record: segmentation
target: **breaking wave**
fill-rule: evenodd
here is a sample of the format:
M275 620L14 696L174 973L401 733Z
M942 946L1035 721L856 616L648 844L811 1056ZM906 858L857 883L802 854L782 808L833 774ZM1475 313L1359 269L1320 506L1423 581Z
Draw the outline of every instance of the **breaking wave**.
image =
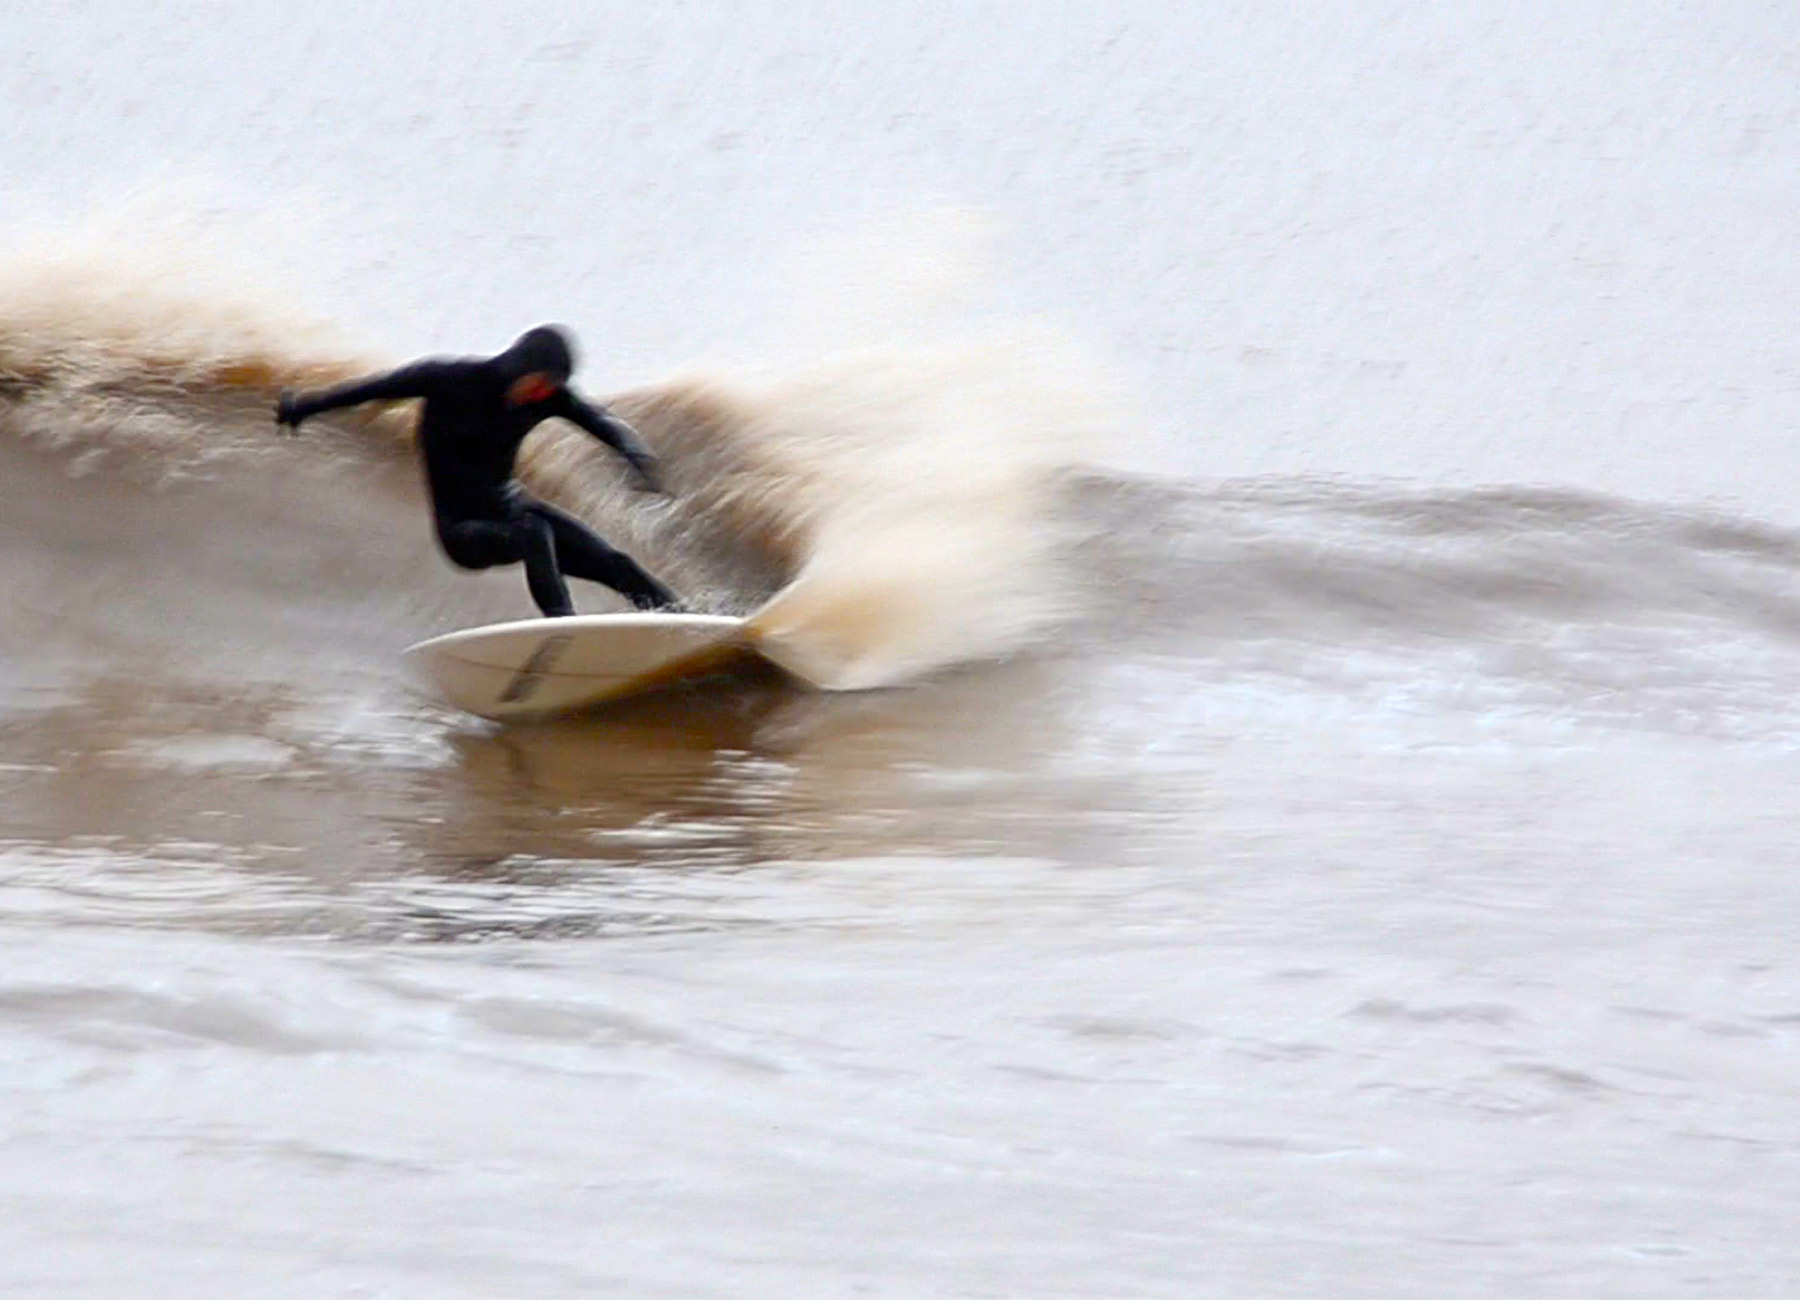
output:
M774 361L704 363L612 399L664 456L674 501L652 502L626 490L614 462L577 430L548 426L527 444L521 471L535 489L577 511L665 576L698 608L746 613L774 654L843 689L888 685L1054 639L1058 654L1181 674L1199 708L1231 685L1382 696L1434 711L1526 710L1686 729L1800 734L1800 539L1752 520L1520 485L1456 491L1290 479L1216 484L1162 482L1085 469L1114 455L1133 423L1111 380L1086 352L1050 331L960 314L972 259L903 255L884 299L865 277L823 289L826 339L799 340ZM408 408L309 427L299 445L273 437L268 401L280 387L332 381L389 363L329 320L296 311L297 295L237 270L215 246L128 224L16 240L0 260L0 436L10 507L0 518L0 618L19 679L45 679L82 656L136 664L152 649L216 675L241 659L272 679L332 656L363 671L417 636L526 612L519 574L453 575L434 553L406 441ZM850 322L844 301L878 306Z

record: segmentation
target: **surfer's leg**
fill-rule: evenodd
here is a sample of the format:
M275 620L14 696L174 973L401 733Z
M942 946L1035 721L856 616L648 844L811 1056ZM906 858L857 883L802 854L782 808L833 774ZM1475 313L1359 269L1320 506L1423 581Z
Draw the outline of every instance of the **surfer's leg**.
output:
M637 608L647 610L672 608L678 604L676 595L627 555L610 546L578 520L544 503L534 501L526 510L553 536L555 556L566 574L605 585L629 599Z
M558 569L556 543L548 522L523 509L512 519L503 521L483 519L439 522L439 539L448 558L461 568L477 570L524 561L529 589L536 604L546 616L567 616L575 612L565 583Z
M530 510L522 512L514 527L522 547L528 585L532 597L546 617L572 616L575 612L565 581L559 568L559 548L557 539L549 522Z
M446 557L458 567L471 570L480 570L519 562L522 556L518 530L513 523L487 520L453 520L439 519L438 536Z

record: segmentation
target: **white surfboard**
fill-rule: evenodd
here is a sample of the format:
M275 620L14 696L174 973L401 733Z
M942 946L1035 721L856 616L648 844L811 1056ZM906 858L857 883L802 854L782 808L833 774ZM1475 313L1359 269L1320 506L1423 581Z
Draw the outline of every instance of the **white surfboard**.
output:
M755 654L744 634L742 618L714 615L639 613L619 613L555 618L538 618L462 630L419 643L404 652L409 667L453 705L480 716L501 719L566 713L709 674Z

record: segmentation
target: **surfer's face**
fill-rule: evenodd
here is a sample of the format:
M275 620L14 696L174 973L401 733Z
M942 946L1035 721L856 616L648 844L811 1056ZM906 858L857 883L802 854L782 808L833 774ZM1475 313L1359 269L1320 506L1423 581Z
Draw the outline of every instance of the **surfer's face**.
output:
M507 391L508 401L514 405L529 405L547 400L559 390L560 384L549 374L542 372L532 372L521 376L510 385Z

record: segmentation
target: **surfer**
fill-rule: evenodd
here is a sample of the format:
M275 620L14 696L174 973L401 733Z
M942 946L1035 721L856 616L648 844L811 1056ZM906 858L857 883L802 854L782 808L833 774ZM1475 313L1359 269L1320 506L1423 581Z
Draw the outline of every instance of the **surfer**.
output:
M522 440L542 421L556 416L570 421L619 454L630 467L638 490L663 492L655 459L628 424L577 395L566 385L575 363L571 339L560 326L539 326L493 358L433 358L414 362L391 372L311 393L282 393L275 411L276 424L296 431L304 420L323 412L372 401L424 400L418 433L440 546L451 563L471 571L523 561L531 595L545 617L575 614L563 574L607 585L642 609L675 608L675 595L624 553L614 549L577 519L529 495L515 477L515 463Z

